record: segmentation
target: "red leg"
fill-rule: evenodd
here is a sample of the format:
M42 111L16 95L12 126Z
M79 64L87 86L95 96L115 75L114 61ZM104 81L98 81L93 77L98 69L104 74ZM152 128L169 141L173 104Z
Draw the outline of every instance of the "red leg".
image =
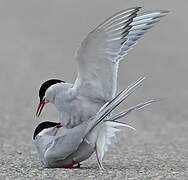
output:
M68 167L61 167L67 169L72 169L73 167L76 163L75 159L74 161L73 159L72 165L71 165Z

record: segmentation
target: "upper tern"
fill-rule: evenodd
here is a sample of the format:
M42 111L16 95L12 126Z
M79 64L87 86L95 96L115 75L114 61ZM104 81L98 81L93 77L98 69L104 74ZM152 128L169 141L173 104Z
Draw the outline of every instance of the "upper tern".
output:
M78 74L74 84L66 83L63 80L53 79L47 81L42 84L39 91L40 103L37 110L37 116L39 116L43 108L46 103L53 103L56 107L59 113L59 120L62 126L68 128L74 127L84 121L86 121L96 114L104 104L113 99L115 95L117 86L117 75L119 62L123 59L141 37L162 17L166 15L169 11L163 10L152 11L138 14L140 7L136 7L124 10L123 10L110 17L92 31L88 35L83 41L77 53L76 58L78 65Z
M121 126L132 128L131 129L135 130L134 128L125 123L119 122L115 120L125 116L132 111L138 109L157 101L155 100L151 100L131 107L115 115L109 114L134 91L142 82L145 78L140 78L129 86L128 88L121 92L113 99L109 102L104 105L93 117L83 122L77 126L71 129L67 129L59 135L56 134L60 126L61 127L60 123L56 123L47 121L39 124L35 130L33 138L35 145L37 149L39 158L42 163L45 167L56 168L54 167L72 168L76 164L80 165L80 162L86 160L91 156L93 152L96 152L98 163L99 169L104 169L102 163L103 158L104 154L108 149L109 145L115 142L116 138L115 132L119 131L121 130L117 128Z

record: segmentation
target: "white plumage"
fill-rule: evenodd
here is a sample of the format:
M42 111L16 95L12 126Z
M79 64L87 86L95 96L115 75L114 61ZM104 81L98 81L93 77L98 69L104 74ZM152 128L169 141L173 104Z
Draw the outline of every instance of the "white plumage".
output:
M124 110L124 111L113 116L110 113L122 102L131 94L135 91L135 90L142 82L146 78L140 78L135 82L131 84L128 88L118 94L114 99L107 103L90 119L73 128L63 131L60 135L56 135L57 131L57 124L59 123L45 122L41 123L36 129L34 133L34 137L35 145L37 149L39 157L42 163L46 167L67 167L72 168L75 163L79 163L87 159L96 151L99 169L104 169L102 163L104 155L108 150L109 145L115 142L116 138L116 132L120 131L119 127L127 127L135 130L134 128L125 123L120 122L116 121L118 119L126 115L132 111L139 109L154 102L154 100L139 104Z
M59 120L64 127L71 128L76 126L82 122L87 120L96 114L103 105L115 96L117 85L117 75L119 62L123 59L136 43L138 39L142 37L159 19L167 14L167 11L155 11L138 14L140 7L135 7L121 11L109 18L92 31L88 35L83 41L77 53L76 59L78 63L78 74L74 84L64 83L56 83L47 89L44 97L46 101L54 104L58 110L59 114Z

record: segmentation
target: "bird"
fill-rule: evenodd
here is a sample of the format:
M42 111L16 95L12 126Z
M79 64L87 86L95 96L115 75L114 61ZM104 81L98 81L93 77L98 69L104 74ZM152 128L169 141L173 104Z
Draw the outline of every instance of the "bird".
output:
M115 96L117 88L117 77L119 62L125 58L128 53L142 36L158 22L160 18L166 15L169 12L165 10L159 10L141 13L139 13L141 7L134 7L123 10L115 14L96 27L95 29L88 34L81 44L76 54L76 58L78 65L78 74L74 84L68 83L62 80L56 79L50 79L46 81L40 86L39 93L40 102L37 109L36 115L39 117L45 104L50 103L54 104L59 114L59 121L64 128L72 128L89 119L97 113L103 105L113 99Z
M81 162L87 159L96 151L97 161L99 169L104 169L102 162L103 162L104 153L108 151L108 147L116 141L116 132L120 131L119 127L127 127L136 130L133 127L123 122L118 122L117 119L125 116L131 112L142 108L158 100L153 99L133 106L124 110L116 115L112 115L111 112L121 103L135 91L135 89L141 85L144 79L145 78L140 78L133 83L126 89L122 91L114 98L101 107L101 109L91 118L75 127L64 131L59 135L56 134L62 126L61 123L58 123L49 121L45 121L39 124L36 128L34 132L33 138L35 146L37 150L39 158L44 167L53 168L73 168L77 163L76 167L80 167L80 162Z

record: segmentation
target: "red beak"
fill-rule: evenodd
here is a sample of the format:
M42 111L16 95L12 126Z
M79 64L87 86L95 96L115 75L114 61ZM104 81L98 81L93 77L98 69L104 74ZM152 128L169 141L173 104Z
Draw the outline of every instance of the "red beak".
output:
M45 100L46 99L42 100L39 104L37 109L36 116L38 116L39 117L45 104Z

